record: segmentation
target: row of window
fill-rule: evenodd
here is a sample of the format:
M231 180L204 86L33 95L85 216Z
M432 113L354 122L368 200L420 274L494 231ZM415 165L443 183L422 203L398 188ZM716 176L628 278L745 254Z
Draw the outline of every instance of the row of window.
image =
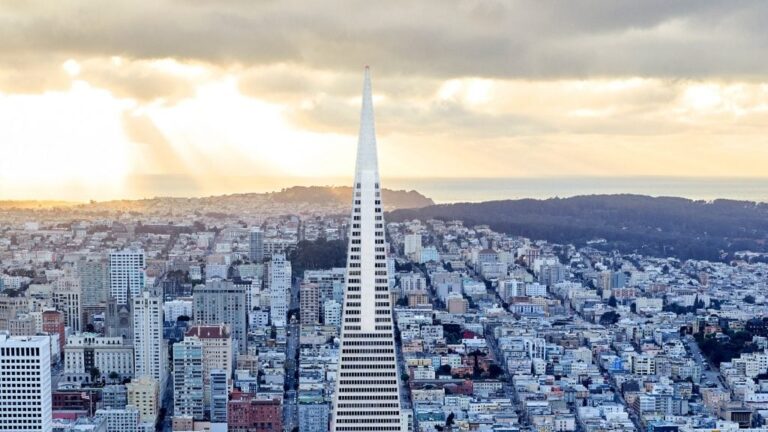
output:
M394 377L396 376L395 372L375 372L371 373L367 372L342 372L341 375L343 377L358 377L356 378L363 377ZM370 383L374 383L372 380ZM387 383L382 383L385 384Z
M344 346L392 346L394 342L390 340L386 341L351 341L345 340L343 343Z
M342 364L340 369L395 369L395 364L373 364L369 365L359 364Z
M396 358L392 357L342 357L342 361L345 362L391 362L394 364ZM376 364L369 364L368 367L372 367ZM362 366L364 365L359 365Z
M399 417L400 415L399 411L392 411L390 412L384 412L388 414L379 414L382 415L387 415L398 416L394 419L368 418L344 419L337 419L336 424L345 423L399 423L400 421ZM369 414L363 412L344 412L346 416L364 416ZM342 411L337 414L341 415Z

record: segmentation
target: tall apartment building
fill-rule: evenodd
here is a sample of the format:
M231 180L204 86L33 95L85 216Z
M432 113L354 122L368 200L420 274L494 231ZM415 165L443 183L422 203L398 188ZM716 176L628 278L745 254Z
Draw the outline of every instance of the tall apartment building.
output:
M381 189L379 176L369 68L365 67L365 73L360 130L358 145L347 262L347 281L344 301L339 363L333 403L331 426L332 432L371 431L401 431L400 379L397 366L388 273Z
M260 228L256 227L250 231L249 236L249 257L252 263L261 263L264 258L264 232Z
M133 299L133 333L135 377L140 378L144 376L148 376L154 379L159 383L161 391L165 386L167 370L167 352L163 338L163 313L161 296L153 294L148 291L144 291Z
M404 255L410 257L414 261L419 259L421 254L422 246L422 238L421 234L406 234L404 237Z
M160 393L159 384L155 379L145 376L140 378L132 380L130 383L126 384L127 404L136 407L139 411L140 416L139 421L145 424L154 424L159 414L160 404Z
M340 327L341 323L342 308L340 303L339 303L334 300L327 300L323 305L323 315L324 317L323 324L333 326Z
M62 276L54 281L52 285L52 298L53 306L64 314L65 324L71 331L76 332L82 331L81 319L82 321L81 292L80 279L72 276Z
M75 263L76 268L83 294L82 302L84 306L96 306L105 304L109 296L109 273L108 271L109 267L106 261L102 258L97 258L87 259L83 258Z
M344 287L346 276L346 268L330 268L332 269L314 270L305 270L303 280L304 282L317 284L319 286L320 304L323 304L326 300L333 299L340 303L343 303Z
M47 310L42 312L42 332L55 335L56 340L56 352L52 352L51 354L56 357L60 356L65 342L65 328L64 315L62 312L54 310Z
M12 337L6 332L0 332L0 392L0 431L37 431L48 432L52 430L52 417L50 351L50 339L46 336L32 336Z
M201 285L196 286L193 291L193 319L195 325L209 325L228 324L233 342L237 349L237 353L246 354L247 331L246 290L242 285L236 286L230 281L218 279L212 279Z
M233 350L231 336L228 325L223 324L216 325L203 325L191 326L184 337L196 337L203 345L203 370L204 392L204 405L209 406L211 402L212 387L211 378L211 373L214 369L226 373L226 384L229 385L229 379L233 370Z
M173 372L174 416L191 416L196 420L203 420L205 413L203 382L203 343L196 337L185 337L183 341L175 343L172 348L173 354Z
M300 403L298 407L299 423L299 430L302 432L324 432L328 431L330 411L328 403L323 401L324 402L310 403Z
M210 411L209 416L211 423L221 423L226 424L227 420L229 389L228 381L230 372L220 369L214 369L209 372L208 380L210 387L210 404L209 402Z
M123 305L128 303L129 293L131 297L135 298L139 296L145 285L145 255L143 250L134 248L110 253L109 258L109 280L110 296L114 298L117 304Z
M289 305L291 284L291 264L286 258L285 254L273 254L270 262L268 274L270 306L270 318L274 326L279 327L285 327L287 322L287 314Z
M558 283L565 281L567 276L568 268L561 264L548 264L542 266L538 275L539 282L548 287L551 287Z
M127 405L126 407L121 409L111 408L100 409L96 411L95 416L106 421L107 427L107 432L132 431L137 431L140 423L140 415L138 410L135 406Z
M320 323L320 292L318 284L302 282L300 289L300 321L302 325L314 325Z

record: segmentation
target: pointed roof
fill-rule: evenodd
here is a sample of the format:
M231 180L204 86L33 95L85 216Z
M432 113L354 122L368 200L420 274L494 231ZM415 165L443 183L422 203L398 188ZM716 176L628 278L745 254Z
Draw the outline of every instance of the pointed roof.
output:
M356 174L358 175L364 171L375 171L378 176L377 148L375 134L374 116L372 98L372 91L370 73L370 68L366 65L365 67L361 114L356 166Z

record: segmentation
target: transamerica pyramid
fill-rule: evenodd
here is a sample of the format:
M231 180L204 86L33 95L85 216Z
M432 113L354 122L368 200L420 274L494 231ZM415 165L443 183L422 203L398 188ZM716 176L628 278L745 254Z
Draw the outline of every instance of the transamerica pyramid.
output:
M335 432L358 431L401 431L401 414L399 378L396 356L391 301L388 284L387 255L375 133L370 71L366 65L364 80L361 115L347 261L347 274L341 335L340 356L330 430Z

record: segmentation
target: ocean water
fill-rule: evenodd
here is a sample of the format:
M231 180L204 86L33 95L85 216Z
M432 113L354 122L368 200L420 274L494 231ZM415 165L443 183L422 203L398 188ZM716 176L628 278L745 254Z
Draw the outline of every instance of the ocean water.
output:
M720 198L764 202L768 202L768 178L720 178L702 177L692 178L670 177L559 177L555 178L473 178L465 179L433 178L382 178L383 186L392 189L413 189L431 198L438 203L475 202L494 200L530 198L540 199L595 194L640 194L654 196L670 196L706 200L712 200Z

